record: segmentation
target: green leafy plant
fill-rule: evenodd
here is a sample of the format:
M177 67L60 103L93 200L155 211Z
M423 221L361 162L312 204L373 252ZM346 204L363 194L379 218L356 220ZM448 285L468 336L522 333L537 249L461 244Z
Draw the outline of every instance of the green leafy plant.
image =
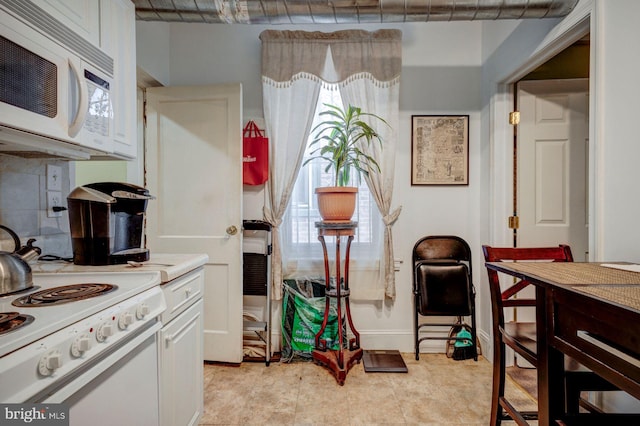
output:
M361 108L350 105L345 110L338 106L328 104L324 104L328 109L320 114L325 120L318 124L311 132L316 134L310 146L322 145L311 151L312 157L305 161L304 165L317 158L322 158L329 162L325 169L325 173L333 169L335 176L335 186L349 186L353 171L359 180L362 175L367 176L372 171L379 172L380 168L375 159L361 150L362 143L369 145L375 140L382 146L382 140L379 134L361 118L366 117L374 118L387 125L386 121L375 114L362 112Z

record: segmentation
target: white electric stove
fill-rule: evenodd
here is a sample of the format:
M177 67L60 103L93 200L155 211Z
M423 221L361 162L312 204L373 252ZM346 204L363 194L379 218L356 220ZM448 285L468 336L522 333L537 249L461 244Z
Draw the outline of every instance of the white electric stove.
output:
M69 405L71 425L90 421L94 424L114 424L124 416L136 416L134 410L144 414L146 421L154 422L153 411L157 412L157 332L161 327L160 316L167 306L160 287L160 273L156 271L138 272L53 273L34 274L34 287L23 292L0 297L0 403L61 403ZM131 381L140 384L139 388L126 389L126 394L121 386ZM65 300L69 296L77 299Z

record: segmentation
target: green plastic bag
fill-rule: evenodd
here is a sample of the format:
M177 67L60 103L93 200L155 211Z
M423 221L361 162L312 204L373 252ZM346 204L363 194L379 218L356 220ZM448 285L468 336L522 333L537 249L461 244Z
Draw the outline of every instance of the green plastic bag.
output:
M324 280L284 280L282 331L283 340L282 355L283 360L291 360L296 357L311 359L312 352L315 348L315 335L319 332L322 325L326 303L324 295ZM331 304L329 313L328 322L322 337L327 343L327 348L335 350L339 348L337 312L335 304Z

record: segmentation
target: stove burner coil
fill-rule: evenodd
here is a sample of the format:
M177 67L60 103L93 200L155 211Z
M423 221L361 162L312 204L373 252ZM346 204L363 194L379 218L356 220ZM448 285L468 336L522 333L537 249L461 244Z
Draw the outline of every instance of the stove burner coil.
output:
M97 283L84 283L82 284L75 284L42 290L17 299L12 302L12 305L20 307L51 306L90 298L108 293L116 289L116 285Z
M30 315L24 315L17 312L0 312L0 335L16 330L21 327L33 322L34 317Z

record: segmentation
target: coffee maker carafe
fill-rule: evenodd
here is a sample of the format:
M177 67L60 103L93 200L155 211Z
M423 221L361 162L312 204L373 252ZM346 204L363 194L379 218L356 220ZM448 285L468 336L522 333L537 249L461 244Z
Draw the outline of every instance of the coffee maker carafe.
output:
M129 261L149 261L149 250L143 247L144 220L148 200L153 198L146 189L129 183L109 182L99 182L77 187L67 196L74 263L80 265L98 265L123 264Z

